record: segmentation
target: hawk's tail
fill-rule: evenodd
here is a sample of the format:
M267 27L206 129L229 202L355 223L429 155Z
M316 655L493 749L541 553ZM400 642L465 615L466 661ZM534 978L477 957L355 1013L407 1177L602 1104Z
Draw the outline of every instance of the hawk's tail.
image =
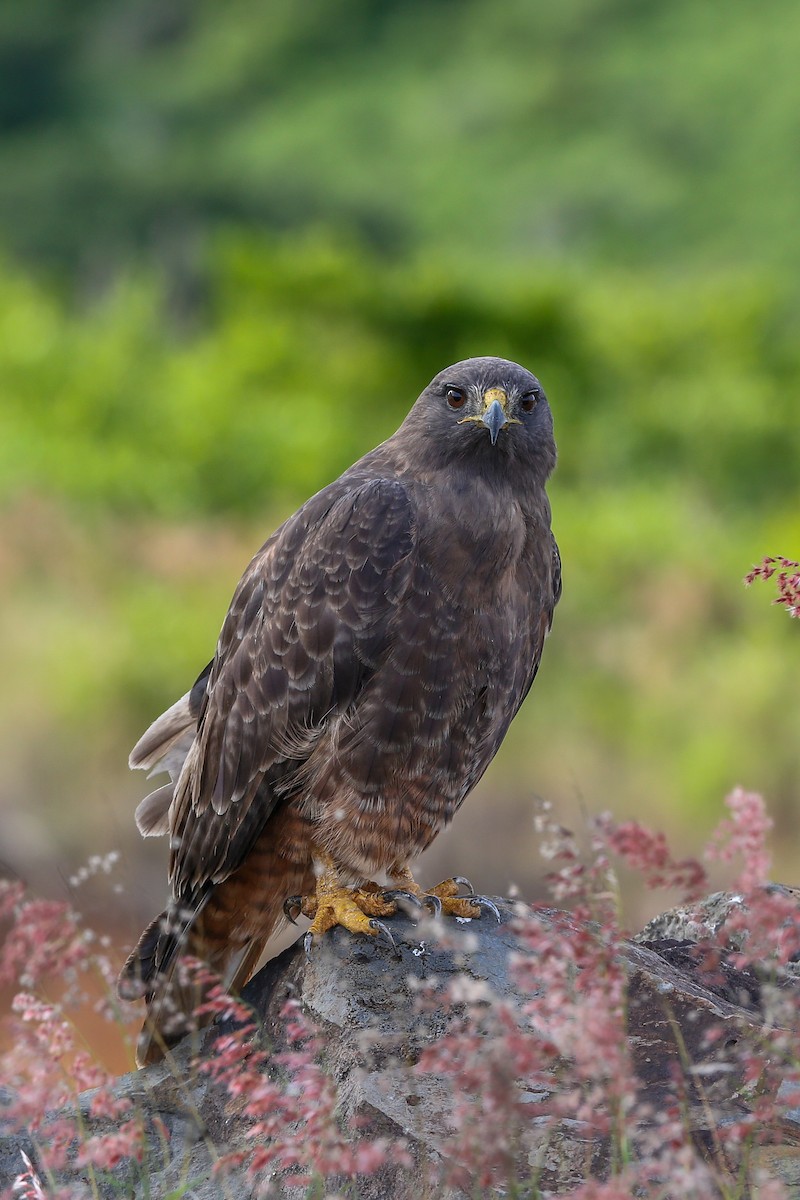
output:
M144 1024L136 1047L136 1060L139 1067L161 1060L167 1052L188 1034L211 1023L214 1014L198 1012L213 985L218 981L227 992L238 992L253 972L270 935L278 925L283 912L262 913L257 934L233 933L227 929L221 937L215 926L213 896L210 903L204 901L192 908L171 905L146 927L120 973L117 986L119 997L125 1000L145 999L147 1009ZM191 960L196 960L201 969L194 968Z

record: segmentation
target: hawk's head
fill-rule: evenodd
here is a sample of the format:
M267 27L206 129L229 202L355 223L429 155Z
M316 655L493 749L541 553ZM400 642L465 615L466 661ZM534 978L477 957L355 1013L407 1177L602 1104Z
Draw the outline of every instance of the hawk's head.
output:
M551 411L542 387L537 378L519 364L501 358L481 357L461 361L440 372L422 393L404 423L404 428L413 432L419 449L434 453L438 460L462 460L472 457L487 470L508 469L513 461L522 461L545 480L555 465L556 455Z

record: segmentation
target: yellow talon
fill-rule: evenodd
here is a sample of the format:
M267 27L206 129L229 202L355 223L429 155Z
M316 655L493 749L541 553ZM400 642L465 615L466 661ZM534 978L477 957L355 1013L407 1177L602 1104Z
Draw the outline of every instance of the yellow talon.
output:
M424 891L420 889L420 898L424 900L425 896L437 898L441 905L441 913L445 915L475 919L481 916L481 908L469 898L458 895L459 885L454 879L448 879Z
M430 897L438 901L437 908L448 917L467 917L471 920L481 916L481 905L468 896L458 896L458 890L467 881L454 878L441 882L432 888L422 889L406 865L392 870L392 879L403 892L409 892L423 902Z
M392 915L397 907L391 902L383 900L380 893L361 889L349 889L342 886L323 891L318 889L316 897L305 898L302 907L304 914L313 918L309 931L313 936L325 933L338 924L353 933L364 933L375 935L378 929L370 923L372 918Z
M324 853L317 851L314 859L324 867L316 882L315 895L289 898L283 908L290 920L298 910L312 921L302 941L308 956L314 939L339 925L352 933L374 936L381 932L394 947L394 940L390 931L380 918L394 915L397 911L396 899L415 897L423 906L433 907L435 917L440 914L469 919L479 918L485 908L500 922L500 913L494 903L486 897L457 894L465 886L472 894L472 888L468 881L457 876L426 890L419 887L406 864L394 864L388 871L397 890L385 891L371 880L355 888L343 886L335 863Z
M292 910L298 910L312 921L303 939L307 954L315 936L326 933L337 925L345 928L350 932L374 936L381 932L394 945L390 931L378 918L393 915L397 910L396 903L384 897L382 890L376 883L369 881L356 888L343 886L335 862L321 850L316 850L314 857L323 869L316 882L315 894L288 899L283 909L292 920Z

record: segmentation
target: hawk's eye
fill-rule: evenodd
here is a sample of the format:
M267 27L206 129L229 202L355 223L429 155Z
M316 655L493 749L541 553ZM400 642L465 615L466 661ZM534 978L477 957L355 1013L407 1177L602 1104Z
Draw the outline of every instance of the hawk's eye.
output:
M447 388L445 393L448 405L452 409L458 409L462 408L465 402L465 393L459 388L451 386Z
M525 395L521 398L521 407L524 412L532 412L538 399L538 393L532 392Z

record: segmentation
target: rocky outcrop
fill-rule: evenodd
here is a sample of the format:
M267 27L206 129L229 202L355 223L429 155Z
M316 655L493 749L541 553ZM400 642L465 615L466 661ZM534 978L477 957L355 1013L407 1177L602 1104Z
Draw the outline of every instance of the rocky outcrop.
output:
M359 1126L372 1135L405 1139L412 1165L386 1165L359 1179L355 1193L363 1200L403 1200L429 1195L468 1195L458 1171L464 1143L452 1134L457 1118L451 1077L419 1069L419 1060L464 1014L457 997L475 995L487 1015L496 1003L521 1016L527 998L514 971L515 957L534 954L517 925L530 911L500 900L501 924L487 915L479 921L416 924L402 913L388 921L397 946L396 953L381 939L356 938L338 929L315 946L310 963L296 944L266 966L249 984L244 995L258 1017L261 1038L276 1055L286 1048L284 1001L293 996L320 1031L326 1070L335 1082L343 1129ZM764 1098L744 1072L745 1048L758 1045L765 1020L765 986L800 998L800 982L789 973L776 984L751 971L740 971L724 956L714 965L691 948L702 931L702 906L666 916L618 949L627 977L628 1042L642 1099L652 1118L640 1124L643 1137L658 1130L660 1120L679 1094L694 1147L714 1165L721 1153L719 1130L745 1119ZM169 1064L162 1063L118 1080L117 1094L130 1097L144 1118L148 1145L142 1165L122 1163L108 1184L96 1183L100 1195L242 1199L255 1194L241 1165L215 1177L213 1167L220 1150L252 1149L240 1097L233 1097L192 1065L192 1048L182 1045ZM552 1108L562 1082L556 1061L548 1082L514 1079L514 1112L520 1124L510 1149L512 1175L544 1194L566 1191L591 1175L605 1177L614 1166L615 1139L579 1110L554 1119ZM800 1197L800 1109L786 1106L766 1145L756 1148L746 1169L765 1168L786 1182L790 1195ZM199 1054L214 1059L230 1026L207 1030ZM293 1187L291 1177L274 1181L275 1195L306 1196L306 1187ZM1 1147L0 1171L14 1153L14 1173L19 1169L19 1137ZM90 1094L83 1097L83 1120L88 1134L109 1127L89 1117ZM561 917L551 910L536 910L543 927L554 926ZM491 1037L488 1023L476 1030L478 1056ZM634 1157L641 1151L635 1136L626 1149ZM452 1181L431 1192L430 1178ZM740 1165L728 1157L723 1167L735 1173Z

